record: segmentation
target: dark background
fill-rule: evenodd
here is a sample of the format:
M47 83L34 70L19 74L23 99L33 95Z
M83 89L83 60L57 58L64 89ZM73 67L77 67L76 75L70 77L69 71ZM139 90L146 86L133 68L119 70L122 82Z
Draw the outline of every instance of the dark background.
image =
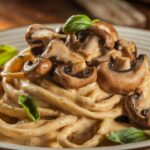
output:
M0 0L0 30L17 27L27 25L34 23L63 23L69 16L74 14L83 13L89 15L91 18L92 16L80 6L73 1L71 0ZM147 18L147 22L144 28L145 29L149 29L150 31L150 4L140 2L134 1L127 1L129 2L140 11L144 13L145 14ZM113 0L111 0L112 3Z

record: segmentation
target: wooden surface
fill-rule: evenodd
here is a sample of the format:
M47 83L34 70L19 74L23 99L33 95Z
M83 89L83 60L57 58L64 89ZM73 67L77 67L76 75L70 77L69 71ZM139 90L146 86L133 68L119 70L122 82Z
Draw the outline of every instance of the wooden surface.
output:
M0 30L17 27L27 25L34 23L61 23L65 21L70 15L79 13L83 13L89 15L90 17L94 17L87 12L71 0L0 0ZM146 25L145 29L150 29L150 5L142 3L136 1L132 1L130 0L130 4L131 3L139 10L143 12L146 16L148 21Z
M100 18L105 21L107 21L113 24L122 25L120 26L124 25L134 27L140 27L142 28L146 26L146 23L147 19L145 15L140 11L136 9L133 5L128 2L124 0L115 0L112 2L111 2L108 0L86 0L86 4L84 0L73 0L76 2L80 5L92 15L96 18Z

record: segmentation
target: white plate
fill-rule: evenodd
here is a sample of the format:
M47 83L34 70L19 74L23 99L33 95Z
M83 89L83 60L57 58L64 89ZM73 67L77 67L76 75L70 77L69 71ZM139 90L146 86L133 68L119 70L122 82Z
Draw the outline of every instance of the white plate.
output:
M124 38L135 41L136 42L139 53L146 53L149 58L150 61L150 31L136 29L134 28L124 27L116 26L116 28L118 31L121 38ZM27 27L20 27L22 28L18 28L0 32L0 44L9 44L13 45L19 49L20 50L24 49L27 45L27 44L25 41L24 34L26 30ZM121 150L145 147L150 146L150 140L146 140L146 141L135 143L128 144L122 145L112 146L104 147L90 148L86 148L86 150ZM19 145L15 144L11 144L3 142L0 142L0 148L12 149L17 150L50 150L50 148L41 148L26 146ZM58 27L61 25L59 24L52 24L47 26L54 28ZM71 149L66 149L69 150ZM81 149L83 150L83 148Z

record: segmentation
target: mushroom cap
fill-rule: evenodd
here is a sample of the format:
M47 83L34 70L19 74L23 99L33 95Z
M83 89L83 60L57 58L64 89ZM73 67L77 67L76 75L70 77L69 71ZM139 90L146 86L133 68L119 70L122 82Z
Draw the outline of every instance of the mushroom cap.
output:
M69 63L73 64L73 66L72 70L75 74L76 71L76 73L81 71L85 69L86 68L86 64L84 59L81 55L70 50L65 44L62 40L58 39L55 39L51 41L48 45L46 49L42 55L42 57L50 59L52 58L56 58L56 61L60 62L64 62L65 64Z
M145 109L139 110L138 107L139 103L145 103L144 99L142 99L139 93L134 93L126 97L124 103L125 109L128 115L128 116L134 123L143 128L146 128L150 129L150 108L146 108L147 106L146 107L145 105Z
M96 81L97 77L97 71L95 67L91 68L87 68L87 70L85 70L77 74L73 75L69 72L71 72L70 67L66 66L65 65L63 66L58 66L55 71L54 74L54 78L53 76L54 81L66 88L79 88L87 85L88 84L92 83L92 82Z
M119 35L118 37L118 32L116 30L111 24L101 21L97 21L93 23L89 29L89 30L93 31L96 35L100 36L104 42L104 48L108 49L112 49L113 48L116 41L118 41Z
M52 32L52 30L47 28L46 26L39 24L33 24L29 26L27 30L25 35L26 41L30 44L40 44L38 43L43 44L42 40L40 39L46 38L48 34L51 34L48 32Z
M143 128L149 128L150 130L150 99L149 101L150 95L150 69L147 74L144 78L144 80L143 82L134 93L130 94L125 97L124 106L128 116L131 120L134 123Z
M31 45L36 45L37 47L37 43L39 45L47 45L51 39L56 38L62 38L62 39L66 38L66 35L62 34L60 34L56 32L52 29L49 28L44 25L38 24L33 24L29 26L26 32L26 33L25 37L27 42Z
M25 77L26 77L31 80L34 80L41 77L42 76L43 76L49 72L52 66L52 64L50 60L45 58L37 58L35 62L28 61L24 64L23 69L23 70Z
M148 61L146 56L145 55L141 55L135 62L133 66L130 69L122 71L116 71L111 68L111 63L109 62L105 62L101 63L98 72L98 83L101 88L107 92L112 93L123 94L127 94L137 89L138 87L142 82L146 73L147 73L148 69Z

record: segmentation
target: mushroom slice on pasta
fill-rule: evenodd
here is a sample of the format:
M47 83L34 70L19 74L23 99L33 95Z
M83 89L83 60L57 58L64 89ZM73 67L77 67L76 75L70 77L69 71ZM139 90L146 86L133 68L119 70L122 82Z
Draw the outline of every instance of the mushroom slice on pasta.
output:
M34 80L43 76L47 74L50 70L52 66L52 64L50 60L45 58L39 57L38 57L35 62L29 61L26 62L23 67L23 71L25 76L29 79Z
M100 64L100 67L98 71L98 82L100 87L104 90L111 93L126 94L132 92L138 88L141 84L144 79L145 76L148 71L148 64L147 57L144 55L140 55L132 65L130 69L122 71L118 71L114 69L115 67L112 62L104 62Z
M56 69L54 73L54 80L61 85L66 88L79 88L96 81L97 77L97 73L96 68L92 67L94 68L87 68L84 70L76 74L72 74L71 69L73 68L70 66L65 65L67 66L60 66L57 68Z
M150 80L149 73L145 78L144 83L133 93L126 96L124 104L126 110L129 117L134 123L143 128L145 128L150 129L150 104L149 100L150 94Z

